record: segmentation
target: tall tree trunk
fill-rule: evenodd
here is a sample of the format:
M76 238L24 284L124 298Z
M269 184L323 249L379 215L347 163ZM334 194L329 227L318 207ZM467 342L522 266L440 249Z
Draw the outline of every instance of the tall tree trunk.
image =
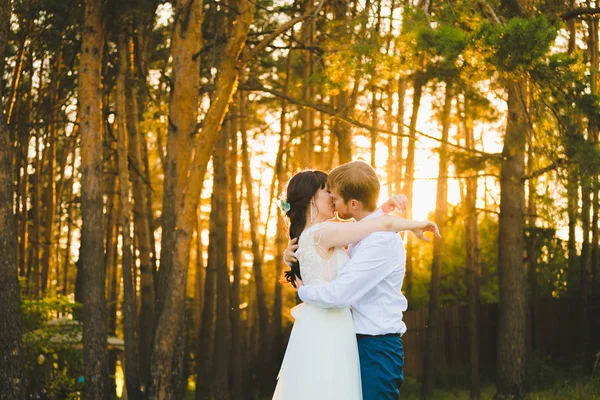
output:
M522 395L526 356L526 347L525 343L527 314L526 295L527 289L525 271L523 264L524 188L523 180L524 174L524 160L527 126L524 106L526 97L525 89L526 81L508 81L506 85L508 93L508 119L504 142L500 182L501 193L498 241L499 301L499 319L497 373L497 387L496 398L501 399L517 398Z
M119 204L118 197L116 190L108 194L107 209L107 219L105 237L105 263L107 274L107 290L108 332L108 336L117 336L117 316L120 281L120 277L118 273L117 259L118 213ZM116 377L117 355L115 352L110 352L108 361L109 365L109 392L111 397L116 391ZM115 178L114 183L118 183Z
M282 359L283 345L283 333L282 318L283 300L282 285L279 281L283 271L283 254L286 244L286 235L284 221L284 215L278 207L276 224L275 255L275 281L272 328L273 326L273 354L275 362L279 365ZM282 98L281 103L280 128L280 139L274 172L277 180L278 194L282 192L285 180L284 157L284 152L286 140L287 118L287 101ZM292 53L291 51L287 54L284 87L284 94L287 94L289 90L289 84L291 76Z
M200 62L199 51L202 45L203 0L195 0L189 1L179 0L173 5L175 18L171 47L171 52L173 59L173 68L169 114L169 124L166 161L164 167L165 172L163 198L160 268L157 275L156 311L155 316L156 328L158 332L162 312L165 304L170 296L169 284L172 276L173 255L175 244L176 217L182 201L184 189L186 185L195 136L197 132L197 121L200 71ZM157 395L162 398L180 397L177 392L181 385L184 347L182 345L184 315L177 315L177 321L170 327L176 331L171 338L175 341L163 350L165 359L159 358L160 361L151 361L151 397ZM181 294L178 314L184 312L185 284L176 288ZM153 370L162 371L165 381L158 382ZM158 335L156 332L152 357L156 351ZM181 284L187 279L187 265L186 263L183 277Z
M241 118L240 123L242 158L242 166L243 180L246 191L246 198L249 214L251 239L252 243L253 264L252 264L256 289L256 298L258 310L260 345L259 343L260 354L264 356L267 363L271 362L268 339L269 314L266 301L266 297L262 267L262 258L259 247L258 226L258 219L256 213L257 204L254 199L253 186L253 182L250 169L250 160L248 148L247 134L245 126L245 119ZM239 107L242 115L246 114L246 100L242 94ZM261 371L269 371L270 365L266 365Z
M568 265L569 271L574 274L577 269L577 257L576 230L578 218L579 202L579 175L574 165L567 166L567 182L566 186L567 192L568 233L568 245L567 243ZM568 54L573 54L577 46L577 35L575 19L571 19L568 23L569 36L568 49ZM577 116L570 116L567 127L568 131L566 141L569 146L568 139L576 135ZM570 0L571 9L575 7L575 0Z
M205 278L204 297L202 312L202 319L201 328L199 336L199 344L196 367L197 367L196 391L195 396L196 400L208 400L213 398L214 385L215 337L215 330L217 263L218 258L216 241L218 234L218 205L217 194L213 191L211 198L211 206L209 230L208 258Z
M538 303L539 293L537 272L538 266L538 257L539 249L538 236L536 224L537 212L536 206L537 202L537 179L531 176L528 181L527 212L526 252L529 308L528 309L528 339L527 343L530 347L528 354L531 356L535 355L537 342L535 334L538 330L536 326L538 311ZM534 133L530 131L528 135L527 173L530 175L535 171L535 156L532 145Z
M599 208L596 204L592 209L592 197L596 197L595 183L596 179L593 168L585 164L580 170L580 179L582 200L581 204L583 240L580 261L580 275L579 300L580 336L579 340L582 356L587 354L589 346L589 336L588 332L589 322L589 298L592 292L593 275L592 270L592 253L594 246L593 238L598 239L597 216L591 217L591 212ZM592 18L588 23L588 48L591 65L590 85L593 95L598 93L597 87L598 45L597 18ZM597 144L598 128L595 122L589 121L588 126L587 139L591 146L596 148ZM595 220L596 226L592 227L592 220Z
M141 399L138 343L137 338L137 314L135 282L133 268L131 224L130 182L128 162L128 137L126 129L127 125L126 85L127 81L128 65L127 59L129 53L125 33L121 32L118 36L119 68L116 83L116 103L118 142L118 166L122 247L122 263L123 289L124 298L122 307L123 311L123 329L125 341L125 380L128 397L134 399Z
M139 347L140 381L141 386L145 388L149 384L150 364L150 354L152 350L152 339L154 331L154 305L155 301L154 284L154 265L152 260L153 246L151 240L153 233L150 229L150 222L147 197L151 196L146 168L142 160L142 139L139 130L138 101L138 80L135 76L134 59L135 51L133 40L129 38L127 47L128 55L128 66L126 92L127 130L129 142L128 155L133 171L132 176L134 205L133 210L135 235L137 239L140 265L140 297L141 303L139 321Z
M314 146L315 138L314 120L315 114L313 109L306 107L299 111L302 124L302 134L300 145L300 166L306 167L315 168ZM305 101L312 101L314 94L313 84L311 81L313 70L313 61L312 50L301 50L302 70L302 99ZM313 44L314 28L314 21L311 17L303 22L301 30L301 37L302 43L305 49L311 49ZM302 6L304 11L312 6L313 0L304 0Z
M336 135L338 143L338 150L339 164L343 164L352 161L352 130L349 124L339 120L334 121L334 131ZM348 30L347 24L348 2L345 0L334 0L332 5L334 12L335 19L340 25L338 35L346 35ZM347 116L351 115L351 100L346 88L342 88L339 93L335 98L335 104L336 108L342 115Z
M431 271L431 278L429 292L429 303L428 324L426 332L426 341L424 371L424 378L421 395L421 399L431 399L435 382L435 362L437 335L439 331L440 311L440 287L443 245L442 238L434 237L433 257ZM436 195L436 201L435 222L442 231L447 217L448 167L448 140L450 125L450 117L453 95L453 82L450 78L446 83L444 104L442 114L442 141L439 152L439 168Z
M30 78L33 74L33 66L31 62L28 62L29 68L29 78L27 81L27 86L24 91L25 101L23 102L25 106L23 111L19 113L20 116L18 130L19 128L20 146L17 148L20 154L21 162L17 164L18 171L23 167L23 173L19 180L19 200L21 204L21 208L17 209L19 220L18 219L17 234L20 239L18 251L18 261L19 275L25 278L28 262L29 260L27 256L29 236L30 233L28 219L28 201L30 194L29 188L30 184L29 174L27 171L29 163L29 159L28 154L30 146L31 131L29 125L31 121L33 98L33 79Z
M237 128L238 124L237 109L234 102L230 109L231 122L230 137L231 143L229 157L229 169L228 174L231 217L231 231L230 235L231 251L232 275L233 279L230 290L231 328L231 393L232 400L241 400L243 396L243 380L242 341L242 333L240 309L241 299L241 266L242 262L240 244L241 200L238 196L238 187L237 183L238 169L238 139Z
M71 201L68 201L67 208L67 214L66 218L67 228L67 240L65 249L64 254L63 266L62 270L62 284L61 295L66 296L69 292L68 287L69 267L71 263L72 228L74 222L73 205ZM67 192L67 196L71 197L73 192L71 186ZM61 278L59 277L59 283Z
M203 229L202 208L202 198L198 210L196 233L197 233L196 240L196 265L194 303L194 331L197 336L195 353L197 353L199 348L199 335L202 324L202 313L204 302L204 284L205 266L203 252L202 233Z
M19 49L15 64L14 72L12 76L10 95L8 102L6 118L6 124L10 126L13 122L12 118L13 112L19 91L19 87L21 80L26 51L30 47L26 45L33 25L33 18L28 18L25 22L22 18L19 22L19 26L22 27L21 38L19 46ZM3 72L4 68L4 61L2 67L0 67L0 72Z
M107 271L107 299L108 321L108 329L109 335L116 336L118 300L119 296L120 280L118 276L117 255L118 238L119 199L117 175L117 162L116 157L111 157L108 161L107 169L111 172L107 173L104 192L107 198L106 205L104 241L104 264ZM116 367L116 357L113 356L109 362L109 369L112 375ZM105 143L105 147L109 146L111 152L113 152L113 142L111 139L109 143Z
M2 328L0 332L0 399L25 399L24 368L22 346L22 333L20 289L18 281L17 246L17 235L13 210L13 193L11 160L12 160L11 144L4 116L0 112L0 227L0 253L4 256L0 257L0 324ZM4 70L4 51L7 47L9 24L5 22L0 30L0 71ZM0 0L0 20L9 22L11 13L11 0Z
M414 91L413 96L412 111L409 129L409 136L405 169L405 173L403 181L402 193L408 197L409 205L405 213L405 218L412 219L412 206L414 178L414 166L416 142L416 127L422 94L422 89L425 83L425 79L421 73L417 72L414 77L413 84ZM412 287L412 282L413 246L410 234L406 241L406 259L404 287L404 291L407 297L411 297Z
M377 73L377 69L373 67L370 79L371 103L371 126L372 128L370 134L370 163L373 168L376 168L376 148L378 137L378 129L377 131L379 121L378 116L379 101L378 101L377 96L378 90L381 97L383 99L383 94L376 85ZM381 0L377 0L376 10L376 20L374 29L372 33L373 37L372 40L376 43L378 43L380 39L381 21ZM375 64L377 60L373 59L373 63ZM377 56L375 52L374 57Z
M405 100L407 81L405 77L401 77L398 81L398 113L396 117L398 131L398 135L395 152L394 165L396 175L394 180L395 184L395 190L399 191L402 186L404 175L402 171L404 164L403 152L404 152L403 144L404 140L404 131L405 127L404 123L405 107Z
M50 73L52 76L49 83L50 94L49 115L50 121L47 127L48 136L45 151L47 154L47 185L44 191L44 195L45 211L43 227L44 235L43 251L41 260L42 270L41 282L42 293L45 294L48 288L49 273L52 271L51 259L52 240L54 224L54 213L56 205L56 157L57 125L58 113L61 107L58 103L59 97L60 72L62 63L62 51L60 50L53 60Z
M236 86L241 67L239 59L254 15L254 5L247 1L240 1L236 19L222 58L213 98L205 118L202 133L196 140L194 160L189 172L184 195L177 212L175 237L173 251L173 265L166 282L167 288L163 310L160 316L153 346L152 379L154 390L150 397L170 398L169 389L164 382L171 374L171 369L163 361L169 357L177 332L176 327L181 324L187 267L189 262L190 243L195 222L195 214L209 157Z
M17 238L13 210L13 193L10 142L3 116L0 115L0 176L0 218L2 229L0 229L0 253L4 256L0 257L0 322L3 327L0 331L0 399L25 399L24 386L22 340L21 305L16 258L17 250ZM5 8L11 9L9 4L0 3L0 16L9 18ZM6 34L3 28L0 37L0 45L3 50L6 41ZM2 55L0 62L4 60Z
M591 282L591 294L600 294L600 235L598 223L600 215L600 179L596 173L593 177L592 188L593 199L592 222L591 226L592 232L591 273L593 278ZM590 70L591 90L594 95L599 95L600 91L598 85L598 68L600 68L598 37L599 21L597 17L593 17L589 24L589 37L590 59L591 66ZM593 124L589 125L590 134L593 144L597 148L599 141L599 128Z
M213 154L213 166L214 174L213 189L216 199L215 203L216 209L215 217L217 228L215 232L215 250L217 258L215 263L217 279L217 299L215 333L215 365L214 396L215 400L229 400L229 384L228 373L230 336L229 279L229 267L227 258L228 220L227 156L228 142L228 135L231 125L231 118L222 127Z
M470 388L470 398L476 400L480 399L479 347L480 349L479 330L480 286L480 259L479 236L477 213L477 188L478 184L477 171L470 171L472 175L466 179L466 192L463 205L465 232L467 282L467 290L469 321L468 326L469 332ZM475 148L472 110L469 104L470 100L466 96L464 108L465 119L464 123L465 139L465 146L470 149Z
M169 106L169 127L165 170L162 221L161 263L158 274L157 311L157 319L161 314L166 297L168 277L171 273L174 242L175 218L182 199L184 188L186 184L193 146L193 139L197 132L197 119L200 58L197 55L202 43L202 32L201 27L203 16L203 0L186 1L182 0L177 0L174 6L175 26L171 47L171 52L173 59L173 70L171 96Z
M105 284L105 272L103 260L102 177L102 153L98 151L102 145L103 120L102 116L101 75L104 34L102 2L98 0L85 0L85 19L82 38L82 46L80 60L78 98L81 141L81 164L82 178L81 191L82 195L81 206L82 217L81 250L83 318L83 350L84 356L83 367L85 381L82 398L100 400L108 398L107 314L104 290Z
M30 255L28 258L30 264L27 275L28 287L28 293L39 297L41 289L41 283L39 267L40 265L41 206L41 197L42 161L40 157L41 151L41 131L38 129L36 133L35 146L36 147L34 164L35 168L35 173L31 182L32 186L32 206L31 211L33 215L33 220L30 248Z

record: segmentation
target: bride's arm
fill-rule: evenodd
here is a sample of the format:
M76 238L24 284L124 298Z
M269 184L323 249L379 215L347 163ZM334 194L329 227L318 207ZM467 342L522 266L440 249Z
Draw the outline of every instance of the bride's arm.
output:
M437 225L430 221L415 221L393 216L386 215L350 224L341 224L333 222L323 224L315 234L315 239L323 249L327 249L340 246L345 246L351 243L357 242L369 235L375 232L384 231L390 232L413 231L421 233L425 231L429 231L439 236L439 231ZM422 239L423 235L417 235Z

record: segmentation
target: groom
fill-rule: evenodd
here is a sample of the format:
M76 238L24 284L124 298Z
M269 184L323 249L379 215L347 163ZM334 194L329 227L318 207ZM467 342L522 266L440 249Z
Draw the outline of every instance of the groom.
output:
M407 328L402 320L403 313L407 308L407 300L401 292L405 271L405 248L398 233L386 232L377 232L349 246L350 261L340 272L336 279L329 283L316 285L304 285L298 280L298 295L302 301L324 308L351 306L359 350L363 400L397 400L403 380L404 355L401 337ZM379 208L376 212L380 189L378 177L372 167L362 161L354 161L340 166L332 170L328 177L327 184L336 210L341 218L358 220L374 218L384 214Z

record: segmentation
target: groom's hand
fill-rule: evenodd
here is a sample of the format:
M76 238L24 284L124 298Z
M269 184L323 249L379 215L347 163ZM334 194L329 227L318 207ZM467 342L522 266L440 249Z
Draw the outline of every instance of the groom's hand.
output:
M297 277L295 281L296 289L299 290L303 285L303 281L299 278Z
M408 199L404 194L399 194L393 196L384 203L381 207L382 211L386 214L396 210L400 213L404 213L408 205Z
M288 242L288 246L285 251L284 254L284 261L289 267L293 263L297 261L297 260L295 256L295 251L296 251L298 247L297 242L297 238L293 238L295 239L292 239Z

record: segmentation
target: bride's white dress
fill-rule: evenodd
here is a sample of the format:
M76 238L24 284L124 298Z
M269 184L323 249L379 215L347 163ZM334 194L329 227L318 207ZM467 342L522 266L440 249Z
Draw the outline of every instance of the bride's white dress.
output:
M336 308L324 309L308 304L301 304L290 310L295 321L278 378L273 400L358 400L362 399L359 360L355 330L349 308ZM316 224L302 233L299 239L296 255L299 261L304 284L310 285L321 284L333 280L337 274L349 261L349 257L343 248L335 248L331 258L323 259L317 252L319 235L318 231L320 224Z

